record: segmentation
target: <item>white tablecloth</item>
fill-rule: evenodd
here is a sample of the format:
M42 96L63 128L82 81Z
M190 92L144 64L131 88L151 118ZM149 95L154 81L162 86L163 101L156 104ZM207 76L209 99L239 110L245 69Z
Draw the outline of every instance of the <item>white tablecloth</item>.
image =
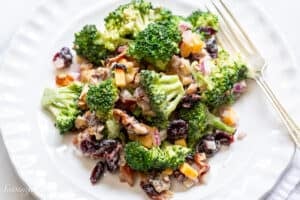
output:
M272 18L275 24L277 24L280 30L284 35L286 40L290 47L296 59L297 63L300 63L300 28L295 20L300 19L300 1L292 0L283 1L261 0L258 3L265 8L267 12ZM1 29L0 34L0 59L3 52L8 45L13 34L17 29L30 15L34 9L35 6L41 2L37 0L2 0L0 3L0 25ZM1 137L0 138L0 199L7 200L28 200L35 199L28 193L24 192L24 187L21 181L15 173L12 165L10 162ZM273 200L280 200L284 199L295 200L300 200L300 150L298 150L293 161L274 188L264 199Z

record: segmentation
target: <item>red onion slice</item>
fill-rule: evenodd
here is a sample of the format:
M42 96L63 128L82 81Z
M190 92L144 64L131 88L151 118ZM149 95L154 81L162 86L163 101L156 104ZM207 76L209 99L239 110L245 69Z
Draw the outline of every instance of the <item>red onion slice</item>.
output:
M120 53L124 52L124 50L125 52L128 47L125 45L121 45L123 46L119 46L117 49L117 52Z
M159 131L156 129L157 130L153 131L153 142L154 146L159 146L161 143L161 139Z
M65 66L65 62L63 58L57 57L54 59L53 58L53 63L55 68L58 69L63 69Z
M211 73L211 69L208 62L209 62L208 59L204 59L203 62L202 62L197 65L196 66L196 67L202 74L206 76L210 74Z
M191 24L190 24L186 22L180 22L178 26L179 29L182 33L186 31L191 29L192 28Z
M247 87L246 81L244 80L240 82L234 84L233 88L233 92L236 93L240 94L241 93L245 92L245 91Z

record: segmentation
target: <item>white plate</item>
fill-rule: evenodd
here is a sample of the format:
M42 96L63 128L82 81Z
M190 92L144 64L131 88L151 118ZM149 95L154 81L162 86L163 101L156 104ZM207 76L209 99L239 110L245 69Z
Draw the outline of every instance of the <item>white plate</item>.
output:
M98 185L92 187L89 181L89 174L95 162L84 159L77 155L70 142L70 137L61 137L53 126L53 121L41 110L40 101L43 89L47 86L54 86L54 71L51 61L53 54L63 46L72 46L73 34L81 28L85 23L93 23L100 24L107 13L118 5L125 2L116 0L107 2L96 0L53 0L45 3L38 8L30 20L18 31L4 57L0 74L0 118L3 137L9 154L18 174L37 196L43 199L81 199L104 199L117 200L121 198L131 200L146 198L139 188L130 188L126 184L118 182L118 178L107 174ZM206 184L196 187L184 192L177 192L173 197L177 200L187 199L191 200L208 199L258 199L273 186L283 170L285 169L294 153L294 146L287 133L265 99L264 95L255 84L251 83L247 94L242 97L235 106L240 118L240 130L245 131L248 135L244 140L235 142L229 149L222 152L210 160L211 168ZM297 72L292 63L286 47L271 24L261 12L250 1L239 1L234 3L235 10L243 24L245 24L264 54L270 60L270 66L267 72L268 78L279 97L290 97L281 99L291 112L298 106L288 99L299 99L299 93L294 92L297 78ZM178 14L187 14L201 5L198 1L174 1L158 0L152 3L163 5L171 9Z

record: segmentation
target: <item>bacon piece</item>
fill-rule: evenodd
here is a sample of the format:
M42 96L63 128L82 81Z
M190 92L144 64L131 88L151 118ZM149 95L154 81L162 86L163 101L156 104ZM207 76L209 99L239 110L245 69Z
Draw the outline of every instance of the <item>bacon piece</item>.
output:
M126 182L131 186L133 186L135 181L134 172L127 164L126 165L120 166L120 172L119 177L121 182Z

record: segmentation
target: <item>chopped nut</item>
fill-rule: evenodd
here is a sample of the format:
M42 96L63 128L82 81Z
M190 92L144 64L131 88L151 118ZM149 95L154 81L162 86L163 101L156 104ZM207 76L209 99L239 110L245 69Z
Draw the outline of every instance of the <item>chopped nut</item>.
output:
M120 166L120 170L119 177L121 182L126 182L131 186L133 186L135 181L134 175L134 171L127 165L123 165L125 166Z
M144 135L148 134L151 128L145 124L138 122L135 118L130 116L125 112L119 109L114 109L113 112L114 118L122 124L128 132L130 134Z
M189 188L193 186L197 183L196 180L198 179L191 180L193 179L187 179L187 178L183 181L183 185L187 188Z
M86 63L82 64L80 66L80 71L86 70L93 69L93 65L89 63L88 64Z
M75 121L75 127L78 129L82 129L87 128L87 124L88 126L86 118L82 117L83 116L78 116Z
M108 68L102 67L100 67L96 69L87 69L81 70L80 79L81 82L86 83L96 84L103 80L107 79L110 73L110 70Z
M162 176L158 176L152 179L149 179L149 181L153 186L158 193L160 193L164 191L166 191L170 189L171 184L169 176L164 175Z
M190 61L186 59L178 57L179 56L173 56L171 61L171 65L170 72L172 73L176 73L179 77L183 85L188 85L192 83L193 79L191 75L191 72Z
M191 83L193 84L190 84L186 90L186 94L189 95L197 93L198 89L198 85L195 83Z
M87 109L86 98L87 93L89 88L88 89L88 85L84 85L84 86L78 100L78 105L80 109L85 110Z
M194 155L194 159L195 163L201 165L203 161L206 161L206 154L204 153L197 153Z
M89 135L93 136L94 135L97 140L99 140L103 138L103 135L101 134L104 129L104 125L95 125L97 126L89 127L86 129L89 134Z
M190 84L194 81L193 80L192 76L180 76L180 79L183 85L185 86Z

